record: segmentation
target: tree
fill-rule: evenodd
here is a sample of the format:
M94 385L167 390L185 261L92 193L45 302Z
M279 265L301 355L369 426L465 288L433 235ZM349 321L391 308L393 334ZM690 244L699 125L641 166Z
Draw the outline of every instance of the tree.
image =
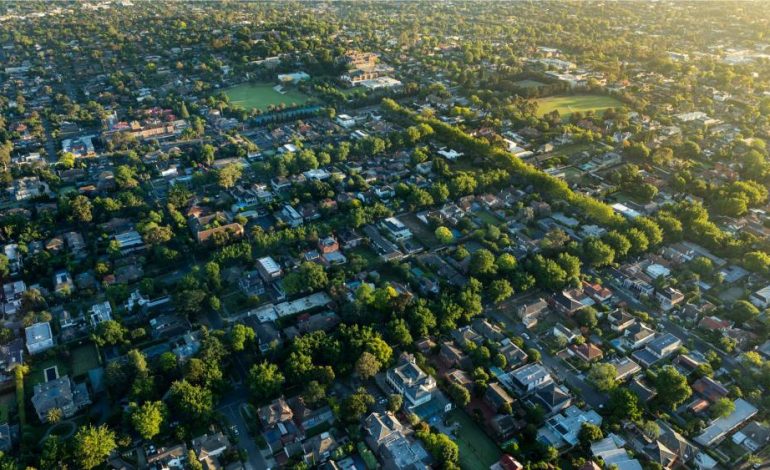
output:
M467 405L470 401L471 397L470 393L467 388L463 386L456 383L451 383L448 388L448 394L452 399L458 406L463 407Z
M424 441L427 449L436 460L445 468L455 468L451 466L456 464L459 458L459 446L445 434L441 433L433 433L427 428L426 430L421 430L416 433L417 437Z
M130 167L126 165L119 165L115 170L114 175L114 179L116 184L119 189L131 189L137 187L139 184L135 177L135 170Z
M658 394L657 398L663 407L673 410L691 396L692 392L685 376L672 366L668 365L659 369L655 378L654 383Z
M242 324L235 324L230 332L230 341L232 349L237 352L243 351L247 342L253 342L256 338L256 334L252 328Z
M404 319L394 318L388 325L388 330L389 336L395 345L403 347L410 345L413 341L413 339L406 321Z
M583 245L583 255L587 263L595 267L607 266L613 263L615 256L615 250L608 244L597 238L587 238Z
M598 322L597 310L592 307L588 306L583 308L576 313L576 319L579 325L587 328L591 329L597 326Z
M88 470L96 467L102 464L112 452L116 448L115 433L105 425L97 427L90 425L86 427L81 427L74 437L74 446L73 448L74 458L80 468Z
M604 240L607 244L611 246L615 252L617 258L622 258L626 256L631 249L632 245L629 239L624 235L617 231L614 230L609 232L605 235Z
M603 392L606 392L616 387L617 383L616 384L617 371L614 365L607 363L597 363L592 365L587 377L591 383L593 383L596 388Z
M326 396L326 387L319 382L315 380L311 380L306 386L302 395L304 401L308 406L313 407L323 402Z
M440 226L435 230L434 234L441 244L449 244L454 240L454 236L450 229L444 226Z
M253 365L249 374L250 384L250 388L259 401L271 398L279 393L285 380L284 376L279 370L277 365L265 361L261 363Z
M139 406L133 404L130 414L130 419L134 428L143 439L150 440L160 433L162 423L167 412L166 405L161 401L149 401Z
M616 387L611 391L607 409L610 414L616 421L629 420L633 422L639 421L642 416L642 412L639 406L639 400L637 395L630 390L624 387Z
M743 262L744 266L750 271L761 274L767 274L770 269L770 255L761 251L752 251L744 255Z
M539 362L541 359L541 353L536 349L532 348L528 348L526 352L526 353L528 357L531 362Z
M399 394L391 394L388 398L388 410L395 413L400 410L403 404L403 396Z
M219 171L217 175L218 183L222 188L227 189L233 187L242 176L242 168L240 164L236 163L230 163L224 167Z
M350 395L343 401L342 408L343 415L346 421L353 423L358 422L369 409L375 404L375 399L363 388L359 388L357 391Z
M201 423L207 421L213 411L214 400L212 392L206 388L191 383L184 379L173 382L169 390L170 398L170 402L179 417L192 421Z
M127 329L121 325L117 320L109 320L99 323L97 326L96 331L93 336L93 341L99 346L123 344L126 343L125 336L127 333Z
M71 200L70 207L73 216L76 221L82 223L87 223L92 221L92 205L90 201L86 196L78 195Z
M365 351L360 356L355 365L355 371L361 378L365 380L370 378L377 374L381 368L382 364L372 353Z
M313 292L325 288L328 283L328 277L323 267L319 264L311 262L304 262L297 271L292 272L285 276L283 283L284 290L289 294L294 294L304 292Z
M498 271L505 274L509 274L513 273L516 269L518 263L516 257L509 253L503 253L498 256L495 262Z
M509 281L502 279L491 281L490 285L489 290L490 297L493 302L498 303L503 301L507 299L512 295L514 291Z
M56 407L58 408L51 408L46 415L46 419L48 423L57 423L62 419L63 415L61 408Z
M475 276L481 275L481 276L494 274L496 272L495 259L493 254L488 249L481 248L472 254L469 267L470 273Z
M581 427L578 436L580 442L584 447L588 447L591 443L599 440L603 438L603 434L600 427L588 422L584 422Z
M660 435L660 428L656 422L652 421L645 421L640 424L640 428L643 434L645 434L648 438L653 439L657 439Z
M722 397L717 400L712 404L710 408L711 414L713 418L721 418L731 415L735 410L735 403L727 397Z
M740 324L753 320L758 317L760 312L759 309L749 302L745 300L739 300L732 305L732 308L725 312L725 316Z

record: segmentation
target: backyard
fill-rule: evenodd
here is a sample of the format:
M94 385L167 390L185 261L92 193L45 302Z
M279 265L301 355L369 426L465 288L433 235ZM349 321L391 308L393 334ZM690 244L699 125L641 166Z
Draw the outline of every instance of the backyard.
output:
M269 106L278 106L282 104L288 106L295 104L304 104L310 97L294 89L288 88L284 88L282 93L275 90L273 84L269 83L245 83L228 89L224 90L225 94L230 98L231 103L239 105L248 110L254 108L265 112Z
M537 116L542 116L551 112L557 110L562 118L569 117L572 113L577 112L585 113L589 111L597 112L610 108L620 107L624 105L618 100L614 98L602 95L572 95L568 96L554 96L535 100L538 106L537 111Z
M502 454L500 449L468 415L463 410L455 409L448 416L447 420L451 426L458 422L451 437L458 444L460 453L459 463L461 468L465 470L487 470L492 465L499 460Z

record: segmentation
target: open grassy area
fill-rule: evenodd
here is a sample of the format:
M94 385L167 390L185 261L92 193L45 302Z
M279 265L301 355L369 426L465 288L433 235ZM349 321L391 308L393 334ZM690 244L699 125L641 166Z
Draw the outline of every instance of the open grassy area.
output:
M614 98L602 95L573 95L571 96L554 96L535 100L538 106L537 115L542 116L555 110L559 112L562 117L569 117L572 113L577 112L585 113L589 111L599 112L609 108L621 107L622 103L618 100Z
M536 88L540 87L545 86L545 84L541 82L534 80L528 79L524 79L526 80L522 80L512 83L516 86L522 88Z
M246 109L256 108L263 111L267 110L270 105L277 106L283 104L287 106L294 104L304 104L310 97L294 89L285 87L282 94L272 88L276 85L269 83L246 83L224 90L232 103L237 104Z
M455 409L449 415L448 419L449 423L459 423L459 427L454 432L453 440L458 444L460 457L459 460L460 467L464 470L486 470L493 464L499 460L502 454L501 450L497 446L471 418L463 410Z
M93 344L89 343L78 347L72 350L71 363L72 361L72 371L73 377L76 377L87 374L89 370L99 367L99 359L97 350Z

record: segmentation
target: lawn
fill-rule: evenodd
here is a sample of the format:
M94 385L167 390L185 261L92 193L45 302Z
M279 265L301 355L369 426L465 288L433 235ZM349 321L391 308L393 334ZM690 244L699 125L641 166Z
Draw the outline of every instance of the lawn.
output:
M271 105L276 106L283 104L287 106L294 104L304 104L310 97L294 89L284 87L284 94L280 93L273 88L276 85L269 83L246 83L224 90L232 103L239 105L246 109L255 108L264 111Z
M535 80L525 79L526 80L521 80L513 83L513 86L514 85L520 88L538 88L544 86L545 86L545 84Z
M448 419L449 423L459 423L459 427L454 432L453 440L458 443L460 456L459 461L460 467L464 470L487 470L493 464L499 460L502 454L501 450L497 446L469 416L462 410L455 409L449 414Z
M100 364L97 350L93 344L90 343L74 348L71 354L72 371L73 377L76 377L87 374L89 370L99 367Z
M554 96L535 100L538 106L537 111L537 116L542 116L557 109L562 118L568 117L575 112L585 113L589 111L598 112L610 108L620 107L624 105L618 100L614 98L602 95L573 95L569 96Z
M34 385L38 383L45 382L45 370L51 367L57 367L59 377L66 375L70 375L70 369L69 364L66 360L62 360L58 358L49 358L47 359L33 360L30 371L26 376L27 383L26 386L31 390Z

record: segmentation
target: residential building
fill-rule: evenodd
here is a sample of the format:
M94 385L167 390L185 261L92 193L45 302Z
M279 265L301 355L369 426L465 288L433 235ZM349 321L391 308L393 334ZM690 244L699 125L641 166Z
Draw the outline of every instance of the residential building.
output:
M32 355L37 354L54 347L54 341L51 328L49 322L42 322L33 324L25 329L27 351Z
M91 403L85 383L78 384L74 384L68 376L64 376L46 382L42 382L35 385L32 399L32 403L41 422L47 422L49 418L49 412L54 409L59 409L64 417L68 418L74 415L77 411Z
M256 266L258 271L262 277L266 282L271 282L281 277L284 274L281 267L272 257L268 256L267 257L259 258L257 261Z
M436 383L434 379L419 368L416 364L414 356L410 354L404 353L400 358L399 363L396 367L389 369L386 374L386 380L390 387L405 398L405 404L407 408L411 409L430 401L436 388Z
M104 301L104 302L93 304L89 311L89 320L92 327L96 328L100 323L108 321L112 319L111 315L112 309L109 301Z
M397 241L401 241L411 239L413 235L410 229L405 226L400 220L394 217L390 217L385 219L381 222L381 225L388 235Z
M523 393L530 393L553 382L553 378L548 370L540 364L535 363L524 366L509 373L510 380L513 386Z
M545 445L553 446L558 449L566 447L572 447L578 443L578 436L583 424L588 423L600 426L602 422L602 418L594 410L584 411L574 406L570 406L561 413L549 418L544 425L538 431L537 436L537 440Z
M659 303L661 307L664 311L668 311L672 309L683 302L685 298L682 292L672 287L666 287L665 289L657 291L656 292L655 296Z
M199 461L203 464L204 468L215 469L221 468L218 457L230 448L230 443L228 438L221 432L211 434L207 434L194 438L191 443L194 452Z
M369 446L378 456L383 465L383 470L416 470L429 468L426 464L430 459L429 454L418 440L410 440L407 436L408 429L404 427L391 412L379 413L375 412L369 415L364 422L364 430L366 434L366 441Z
M750 302L759 308L762 309L768 308L770 305L770 285L769 285L751 294L749 297Z
M709 447L721 441L728 434L750 419L758 413L758 409L742 398L739 398L734 401L735 409L730 415L715 420L698 436L693 440L703 446Z

